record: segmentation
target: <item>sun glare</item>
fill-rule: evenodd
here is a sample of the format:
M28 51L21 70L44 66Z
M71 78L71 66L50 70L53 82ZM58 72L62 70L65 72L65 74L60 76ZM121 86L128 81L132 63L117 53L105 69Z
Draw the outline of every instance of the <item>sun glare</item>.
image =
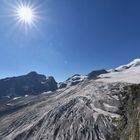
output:
M34 28L38 30L38 26L37 25L40 21L42 19L40 13L41 13L40 9L41 5L37 5L35 2L27 1L29 2L25 1L19 1L17 2L12 4L11 7L12 11L11 15L12 19L14 17L15 22L16 20L16 24L14 25L18 25L20 29L25 29L26 32L29 29Z
M11 4L10 2L6 2L7 6L7 17L11 19L11 24L12 22L13 26L11 29L12 31L16 29L23 31L26 35L31 31L40 31L39 26L42 22L42 21L47 20L43 17L44 13L42 10L43 9L42 6L43 6L42 3L36 2L38 1L30 0L26 0L28 1L22 0L14 0L16 1L11 1Z
M18 18L21 22L28 23L29 24L33 22L34 18L34 14L32 8L28 7L20 7L19 9L18 7L17 14Z

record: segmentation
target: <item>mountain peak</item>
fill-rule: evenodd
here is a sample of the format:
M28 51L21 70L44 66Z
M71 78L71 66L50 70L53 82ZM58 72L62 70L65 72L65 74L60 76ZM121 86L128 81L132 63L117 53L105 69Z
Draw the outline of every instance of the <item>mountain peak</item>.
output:
M36 95L40 94L44 92L53 91L57 89L57 83L53 77L51 76L50 75L47 79L46 76L42 74L38 74L37 72L33 71L29 73L28 74L15 77L11 77L3 79L0 79L0 97L3 96L15 96L32 95Z
M118 67L115 69L113 70L117 71L121 71L134 67L140 66L140 58L136 58L138 59L135 59L129 63L125 65L122 65Z
M132 65L136 65L134 66L140 65L140 58L136 58L138 59L135 59L128 64Z
M27 74L28 75L38 75L38 73L34 71L32 71Z

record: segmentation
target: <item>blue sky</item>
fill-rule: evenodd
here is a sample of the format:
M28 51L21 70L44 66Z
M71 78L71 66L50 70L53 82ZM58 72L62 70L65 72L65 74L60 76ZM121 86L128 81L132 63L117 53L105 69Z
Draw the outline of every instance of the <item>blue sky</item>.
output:
M109 69L126 63L140 56L140 0L34 0L28 0L33 6L37 7L36 14L40 17L36 23L37 28L32 27L25 31L24 25L19 25L15 17L11 14L19 0L0 0L0 10L0 77L14 76L18 75L25 74L31 71L36 71L48 75L53 75L57 81L62 81L66 79L70 76L76 73L85 74L95 69L100 69L104 68ZM24 0L23 3L28 1Z

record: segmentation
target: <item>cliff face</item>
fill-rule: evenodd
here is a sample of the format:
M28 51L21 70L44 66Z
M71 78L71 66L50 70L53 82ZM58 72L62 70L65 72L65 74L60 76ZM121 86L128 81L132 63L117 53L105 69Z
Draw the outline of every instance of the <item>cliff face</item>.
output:
M140 140L140 85L133 85L125 88L124 97L125 97L122 101L122 115L119 123L118 130L118 131L115 137L113 137L117 140Z

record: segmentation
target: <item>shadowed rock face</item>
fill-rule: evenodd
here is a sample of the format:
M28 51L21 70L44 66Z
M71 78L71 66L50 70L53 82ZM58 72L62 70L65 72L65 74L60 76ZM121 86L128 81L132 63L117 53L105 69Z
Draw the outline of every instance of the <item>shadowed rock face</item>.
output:
M57 84L54 78L52 77L50 77L46 78L46 76L38 74L35 72L34 72L29 73L29 74L17 77L13 77L0 80L0 96L22 96L27 94L30 95L35 95L39 94L43 92L49 91L53 91L57 89Z
M122 83L110 83L96 82L93 80L84 80L84 81L74 86L68 87L69 88L60 89L49 95L44 95L24 97L16 100L11 100L7 101L4 105L0 107L0 125L0 138L3 140L64 140L111 140L114 134L117 130L118 121L121 115L120 108L122 104L120 98L122 98L123 87L128 84ZM6 111L8 109L12 112Z
M103 70L99 70L93 71L91 72L87 75L89 79L96 79L99 75L103 74L108 73L106 70L102 69Z

